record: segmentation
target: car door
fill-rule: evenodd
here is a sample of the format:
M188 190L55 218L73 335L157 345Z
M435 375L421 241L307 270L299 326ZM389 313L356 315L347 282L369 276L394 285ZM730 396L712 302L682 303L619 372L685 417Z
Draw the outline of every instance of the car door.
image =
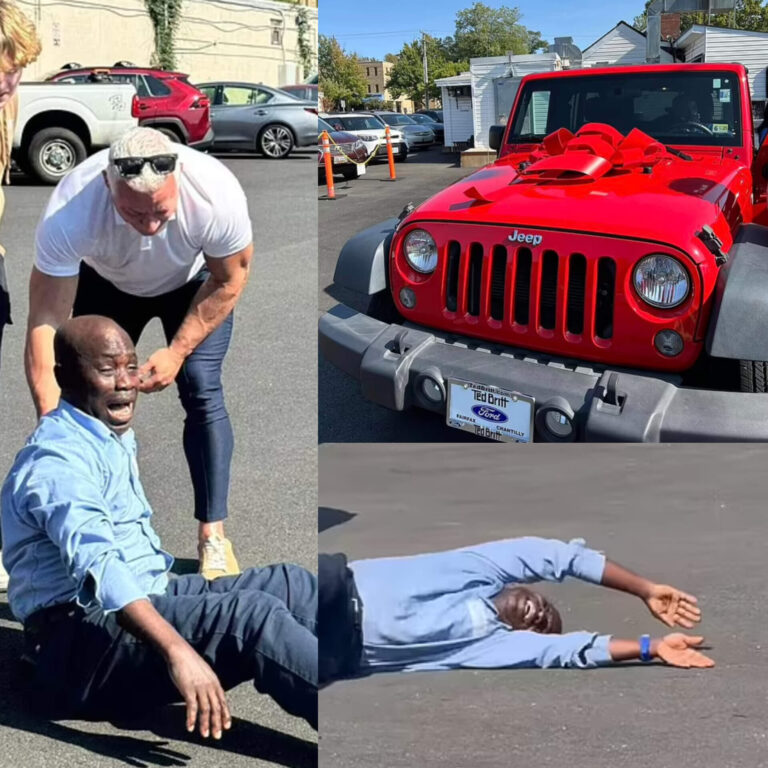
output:
M238 148L253 149L258 126L262 125L266 114L257 104L258 93L262 89L240 84L222 84L217 102L214 127L217 145L225 145L230 148Z
M155 117L157 113L157 98L152 95L144 79L140 74L119 72L113 70L108 74L113 82L126 83L134 86L138 97L138 118L140 123L144 121Z

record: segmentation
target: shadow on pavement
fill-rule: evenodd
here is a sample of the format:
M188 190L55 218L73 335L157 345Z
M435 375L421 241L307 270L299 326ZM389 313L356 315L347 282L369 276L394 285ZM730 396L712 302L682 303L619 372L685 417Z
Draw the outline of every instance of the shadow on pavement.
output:
M356 516L354 513L350 513L340 509L324 507L318 507L318 532L322 532L330 528L343 524L347 522Z
M309 768L317 765L317 744L241 719L233 718L232 728L220 741L206 740L185 731L185 707L175 705L152 709L142 716L108 721L119 730L148 731L159 737L159 741L124 735L87 732L44 717L37 713L33 700L29 673L21 659L23 640L21 625L16 628L0 625L0 726L43 736L76 746L94 754L118 760L138 768L149 768L153 766L190 766L194 754L202 748L214 749L222 753L221 764L225 762L227 753L248 756L290 768ZM0 620L14 621L7 603L0 603ZM185 751L178 750L179 745L190 748Z

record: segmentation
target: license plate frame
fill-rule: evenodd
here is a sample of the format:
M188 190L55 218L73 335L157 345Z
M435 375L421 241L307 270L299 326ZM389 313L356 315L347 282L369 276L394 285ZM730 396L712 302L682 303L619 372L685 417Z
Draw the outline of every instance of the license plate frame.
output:
M447 403L446 408L446 423L449 427L501 442L533 442L535 401L533 397L514 391L490 385L456 379L447 379L446 384Z

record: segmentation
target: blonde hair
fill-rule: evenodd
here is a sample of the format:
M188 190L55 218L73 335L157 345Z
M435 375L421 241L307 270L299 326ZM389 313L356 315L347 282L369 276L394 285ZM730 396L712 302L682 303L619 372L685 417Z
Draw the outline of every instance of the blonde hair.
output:
M25 67L37 59L41 51L41 44L35 27L31 20L15 5L5 0L0 0L0 70L14 70Z

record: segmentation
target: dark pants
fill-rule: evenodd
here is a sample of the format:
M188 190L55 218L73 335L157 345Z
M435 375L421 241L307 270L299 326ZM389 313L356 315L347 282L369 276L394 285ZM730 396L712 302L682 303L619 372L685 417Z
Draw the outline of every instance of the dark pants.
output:
M298 566L280 564L257 569L248 569L240 575L208 581L196 574L172 579L164 595L150 597L154 606L198 652L214 670L225 690L251 679L257 691L270 695L283 709L317 727L317 586L315 576ZM99 609L85 611L72 605L72 610L43 609L25 622L25 655L34 663L34 691L47 715L56 718L72 716L102 719L146 712L149 707L182 701L159 652L118 626L115 613L106 614Z
M220 521L227 517L227 504L234 439L231 422L225 406L221 378L222 364L229 346L234 316L230 314L223 323L204 340L185 361L177 378L179 398L186 414L183 437L183 443L194 491L196 520L206 522ZM187 313L194 297L209 273L205 269L187 284L171 292L150 298L134 296L121 291L85 264L81 264L78 287L73 311L73 315L97 314L111 318L126 330L136 344L146 324L154 317L160 318L166 339L170 343Z

